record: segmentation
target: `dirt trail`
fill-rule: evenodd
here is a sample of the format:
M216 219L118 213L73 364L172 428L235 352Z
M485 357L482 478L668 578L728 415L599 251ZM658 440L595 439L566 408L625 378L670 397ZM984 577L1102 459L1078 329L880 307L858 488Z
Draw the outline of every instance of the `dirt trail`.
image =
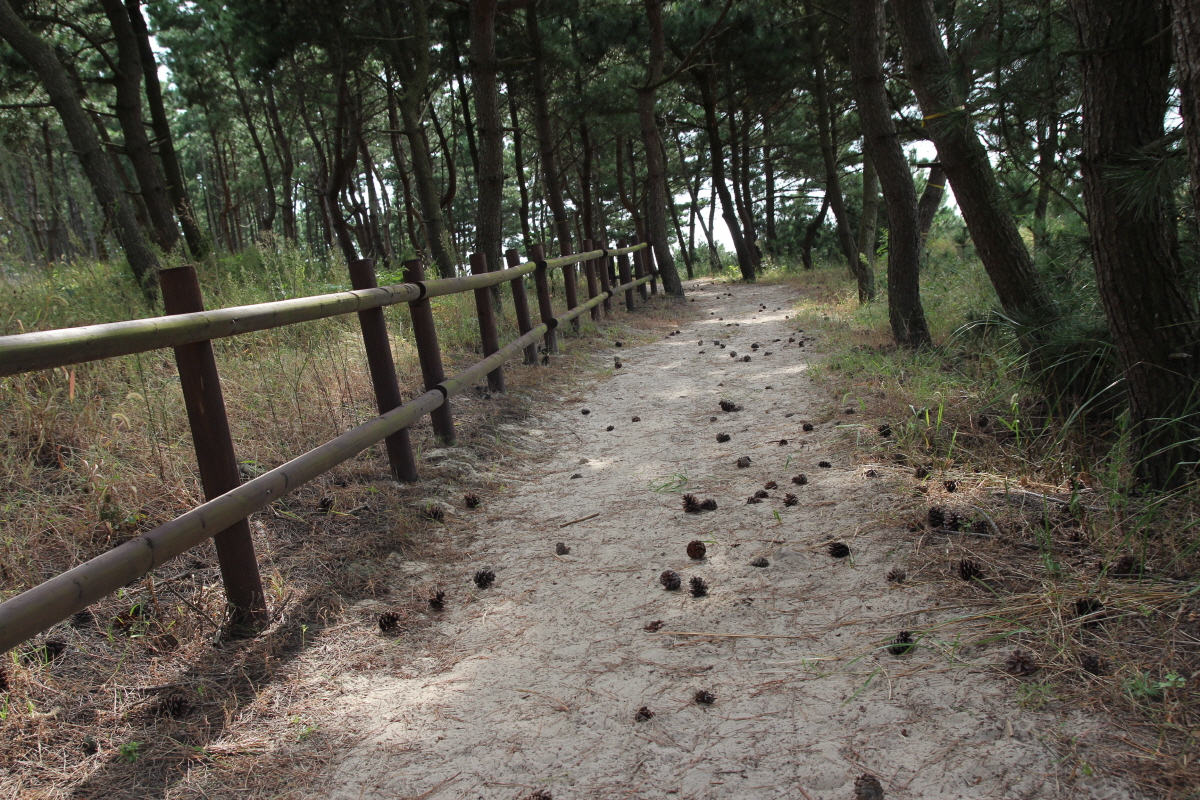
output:
M939 608L925 587L887 583L888 569L903 565L910 535L881 521L903 481L890 471L875 479L849 457L834 426L851 422L806 374L821 345L799 348L786 287L706 287L693 293L699 318L665 341L599 352L624 363L613 377L584 387L581 403L558 403L527 424L529 440L552 447L549 459L502 476L508 489L487 499L473 532L471 558L441 578L451 603L431 632L429 653L395 675L376 675L337 701L342 725L363 732L366 740L337 765L330 797L521 798L545 789L555 798L852 798L857 775L877 774L889 798L969 798L1128 797L1120 788L1066 779L1045 741L1084 733L1089 723L1021 710L1010 682L994 673L1004 649L957 646L953 623L924 638L915 653L897 657L883 647L902 629L921 632L964 611ZM717 511L685 515L679 489L718 501ZM496 571L496 585L476 591L468 573L484 566ZM665 592L658 577L665 568L679 571L685 589ZM709 543L707 559L693 562L684 549L693 538ZM688 580L697 575L710 585L707 598L689 597ZM850 545L850 558L832 559L825 546L832 538ZM758 504L745 501L770 480L779 484ZM693 696L702 689L717 695L712 706L697 705ZM719 410L722 398L743 406L736 414ZM558 524L598 512L594 518L561 529ZM649 721L634 721L641 706L655 713ZM787 492L798 495L798 506L784 506ZM664 625L656 634L643 629L657 619ZM790 482L800 472L810 479L803 487ZM749 565L758 556L770 560L765 569ZM571 554L555 555L560 540Z

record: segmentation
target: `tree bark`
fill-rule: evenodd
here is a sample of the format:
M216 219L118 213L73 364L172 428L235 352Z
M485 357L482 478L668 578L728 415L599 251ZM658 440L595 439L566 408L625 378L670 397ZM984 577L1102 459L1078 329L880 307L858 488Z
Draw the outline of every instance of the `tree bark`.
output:
M919 292L920 239L917 200L913 179L891 113L882 66L885 38L884 0L852 0L851 7L856 24L850 35L850 62L866 152L864 168L876 175L883 192L888 222L888 293L889 319L895 341L902 346L919 347L931 342ZM874 219L868 225L867 198L877 192L864 175L864 219L861 231L870 235L860 237L860 244L865 244L869 255L873 249Z
M1175 60L1180 96L1180 112L1183 119L1185 137L1187 145L1193 217L1195 223L1200 226L1200 0L1173 0L1174 13L1173 18L1175 49Z
M179 240L179 231L161 167L152 150L141 111L142 68L137 39L127 11L119 0L102 0L102 4L111 26L118 53L117 70L113 77L115 96L114 108L124 136L124 151L132 166L148 213L155 243L166 253L173 251Z
M873 271L875 264L875 246L879 201L880 183L874 161L868 152L864 153L863 166L862 207L857 242L857 248L861 258L865 258L868 265ZM866 132L864 124L864 137Z
M533 239L530 228L530 200L525 173L523 150L523 138L520 125L515 94L513 89L515 81L510 79L508 97L511 122L513 133L514 167L516 172L519 190L523 253L528 257L533 244Z
M1171 41L1159 34L1170 24L1168 0L1070 0L1082 54L1082 171L1097 286L1123 370L1129 402L1136 474L1157 490L1181 486L1193 472L1198 457L1197 380L1200 376L1200 323L1178 252L1171 199L1166 189L1133 204L1114 175L1142 172L1145 185L1154 187L1170 90Z
M545 77L544 56L538 23L536 3L531 3L526 9L527 28L532 55L531 74L535 115L543 187L546 201L550 208L561 255L572 253L572 239L567 215L559 180L559 171L557 166L555 139L549 111Z
M476 251L486 255L488 271L504 269L502 211L504 143L497 84L497 62L495 48L495 31L497 0L470 0L470 26L471 32L470 63L479 145L478 206ZM500 306L499 285L492 290L493 304Z
M201 260L208 256L211 244L199 224L187 190L187 185L182 173L165 109L157 69L157 65L150 42L148 28L140 9L140 0L126 0L127 11L136 36L144 79L147 104L165 178L167 191L175 210L187 245L193 258Z
M840 181L840 172L833 136L831 107L825 73L825 58L819 18L814 14L810 14L807 23L812 60L813 90L813 101L816 107L820 148L826 173L826 191L835 219L839 241L851 273L857 280L859 303L865 303L875 298L874 274L869 265L862 262L849 223Z
M1043 325L1057 316L1052 300L1042 284L995 177L987 153L963 107L964 98L941 37L932 0L892 0L899 31L906 72L925 117L926 130L934 143L982 262L992 282L1005 313L1024 324Z
M713 186L720 200L723 217L733 242L742 278L748 282L756 280L755 261L743 234L737 211L726 181L724 152L717 115L713 75L709 69L693 68L692 73L700 92L705 115L705 129L709 144L712 179Z
M158 259L137 222L133 211L110 161L76 93L70 76L49 45L32 33L14 11L8 0L0 0L0 36L33 68L61 119L64 129L96 197L124 250L132 271L148 301L157 299Z
M925 250L929 233L938 210L940 209L945 190L945 174L940 166L930 166L926 183L918 204L919 234L919 242L922 253Z
M806 228L801 250L802 266L807 270L812 270L814 266L812 256L812 250L817 236L829 210L831 193L827 184L819 211L810 222Z
M647 66L644 84L636 88L636 106L645 150L648 188L647 211L647 234L654 252L656 265L666 293L683 297L683 289L669 245L666 216L667 212L668 194L662 142L655 115L655 98L658 84L662 78L666 47L662 16L662 0L643 0L649 28L649 44Z
M263 178L263 188L266 200L265 207L262 213L256 215L260 232L272 231L277 210L277 201L274 181L268 157L258 132L258 127L254 122L251 105L238 77L238 71L231 52L227 45L223 43L224 54L226 63L244 121L257 155Z
M266 84L266 108L273 140L281 168L280 182L283 198L281 206L283 235L286 241L295 243L298 235L295 209L294 180L295 163L287 133L284 129L274 93L273 83L269 80Z

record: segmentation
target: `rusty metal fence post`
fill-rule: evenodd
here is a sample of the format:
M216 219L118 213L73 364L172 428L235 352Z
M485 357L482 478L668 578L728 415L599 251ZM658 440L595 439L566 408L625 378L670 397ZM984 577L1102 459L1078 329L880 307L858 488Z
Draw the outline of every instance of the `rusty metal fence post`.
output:
M537 265L534 275L539 307L539 315L541 322L547 325L547 331L544 337L545 345L547 354L558 353L556 330L556 321L553 314L552 299L549 282L548 271L544 258L544 247L540 244L536 244L531 247L530 257Z
M514 308L519 333L523 335L530 331L533 327L531 319L528 298L523 276L510 282L512 289ZM514 249L509 249L505 251L506 266L512 268L520 265L521 263L518 251ZM537 364L536 344L531 344L524 349L524 364Z
M385 313L382 307L358 312L369 369L380 415L399 407L403 403L392 356L390 338L387 331ZM416 482L418 478L408 427L404 427L384 440L392 474L398 480L404 482ZM359 259L348 264L352 288L356 290L373 289L378 287L373 259Z
M619 285L623 285L628 283L632 280L629 254L623 253L617 257ZM635 310L634 297L634 290L631 288L625 290L624 294L627 311L631 313ZM626 247L626 243L623 239L618 242L618 249L622 249Z
M610 268L612 257L608 255L607 249L602 241L596 245L605 251L603 256L597 260L601 289L606 295L602 305L605 316L611 316L612 311L611 294Z
M240 479L217 367L211 340L182 345L174 348L180 380L206 500L211 500L240 486ZM231 623L234 628L251 629L261 626L268 618L265 598L248 521L245 517L214 536L220 570L231 612ZM166 315L173 315L204 311L203 299L194 266L165 269L159 274Z
M494 310L491 301L491 287L473 290L475 299L483 356L486 358L499 350L499 343ZM481 275L489 272L486 254L474 253L469 256L470 269L473 275ZM501 365L487 374L489 390L502 393L505 389L503 370Z
M424 383L427 391L439 390L438 386L445 378L434 320L429 300L425 297L423 268L420 260L415 259L404 262L404 278L406 282L422 286L422 298L409 303L414 338L416 343ZM432 426L436 436L445 444L452 445L455 441L454 423L448 397L444 403L430 413Z

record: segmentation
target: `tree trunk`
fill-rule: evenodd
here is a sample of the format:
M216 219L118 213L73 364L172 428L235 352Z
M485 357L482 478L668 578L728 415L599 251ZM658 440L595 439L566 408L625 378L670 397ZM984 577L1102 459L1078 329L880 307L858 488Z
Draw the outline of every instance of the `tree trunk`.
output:
M93 192L108 221L112 225L129 261L130 267L148 301L153 301L157 298L158 259L138 224L120 182L87 114L82 107L70 76L51 48L31 32L13 10L8 0L0 0L0 35L33 69L60 117L72 147L92 187Z
M737 212L726 181L724 151L717 117L713 75L708 69L693 69L692 72L700 92L705 114L705 128L709 144L713 186L721 202L722 214L733 242L741 274L744 280L752 283L756 278L753 256L744 238Z
M926 183L918 204L919 234L919 242L922 253L927 245L927 241L935 216L940 208L945 191L945 174L940 166L930 166Z
M879 200L880 183L876 167L867 147L868 152L864 154L863 167L862 206L857 242L857 248L861 258L865 258L867 264L873 271L875 264L875 246ZM867 135L866 126L863 125L865 137Z
M763 120L763 138L762 153L765 187L765 200L766 252L772 255L777 255L776 248L776 194L774 163L770 141L771 131L769 117L764 113Z
M211 245L199 224L189 197L175 148L168 118L165 111L157 69L157 65L150 42L148 29L140 8L140 0L126 0L126 8L136 36L145 86L145 92L153 130L166 182L167 191L175 210L187 245L193 258L201 261L208 255Z
M118 53L117 70L113 77L115 96L114 109L124 135L124 151L132 166L150 219L155 242L166 254L174 250L179 238L179 231L161 167L152 150L141 111L142 68L137 39L127 11L119 0L101 0L111 26Z
M812 270L814 266L812 256L812 250L818 233L825 220L830 204L831 193L827 184L819 211L810 222L806 228L801 251L802 264L806 270Z
M852 0L851 7L856 24L850 36L850 62L866 152L864 183L864 205L863 222L860 239L869 255L873 252L874 228L874 209L868 215L866 198L876 195L873 177L877 175L883 192L888 222L888 293L889 319L896 344L912 347L927 345L931 341L921 302L919 288L920 240L916 192L911 173L893 121L882 66L885 38L884 0Z
M662 17L662 0L643 0L649 28L649 46L645 84L636 88L636 105L645 151L648 187L647 210L647 234L654 252L655 262L666 292L679 297L683 297L683 289L669 245L666 215L669 198L663 154L664 150L655 115L655 97L658 83L662 80L666 46Z
M874 275L869 265L862 263L849 223L840 182L840 172L833 138L831 105L828 95L825 72L825 58L819 20L816 14L810 14L808 20L808 32L812 58L813 90L813 101L816 107L820 148L826 173L826 193L835 218L840 246L847 260L850 272L856 278L860 303L870 302L875 296Z
M1185 137L1187 145L1193 217L1195 223L1200 226L1200 0L1173 0L1174 20L1175 61L1180 95L1180 113L1183 119Z
M504 269L502 210L504 143L497 84L497 63L495 49L495 31L497 0L470 0L470 21L471 35L470 62L479 144L477 251L486 255L488 271ZM492 287L493 304L499 309L501 303L500 286Z
M1140 172L1145 186L1155 186L1170 90L1171 40L1159 34L1170 24L1168 0L1070 0L1082 54L1082 145L1081 166L1097 286L1124 374L1129 403L1136 474L1156 489L1170 489L1188 480L1199 457L1196 382L1200 375L1200 331L1196 306L1178 252L1173 219L1173 201L1166 190L1148 193L1141 203L1129 203L1128 194L1111 176Z
M273 84L269 80L266 84L266 108L273 140L281 167L280 182L283 198L281 206L283 235L286 241L295 243L298 235L295 208L294 185L293 179L295 166L290 143L282 123L274 93Z
M532 54L531 76L532 81L536 128L538 137L542 179L546 199L552 214L561 254L572 253L572 240L567 214L559 181L559 173L556 161L556 145L549 112L544 70L544 57L539 29L536 4L532 2L526 9L527 26Z
M263 187L266 199L265 208L262 213L256 215L260 232L272 231L277 210L277 202L274 181L268 157L258 132L258 128L254 121L250 102L238 77L238 70L228 46L223 43L225 59L247 130L258 157L263 179Z
M934 144L982 262L994 286L1003 309L1011 317L1028 324L1043 325L1057 316L1054 304L1042 284L995 177L986 150L975 131L968 114L962 110L964 100L940 34L932 0L893 0L894 14L900 34L906 73L925 116L925 128Z
M515 82L510 79L508 97L511 122L513 133L514 167L517 177L520 200L520 208L523 252L527 259L533 244L533 239L530 228L530 201L525 172L523 152L523 138L520 126L515 95L513 88Z

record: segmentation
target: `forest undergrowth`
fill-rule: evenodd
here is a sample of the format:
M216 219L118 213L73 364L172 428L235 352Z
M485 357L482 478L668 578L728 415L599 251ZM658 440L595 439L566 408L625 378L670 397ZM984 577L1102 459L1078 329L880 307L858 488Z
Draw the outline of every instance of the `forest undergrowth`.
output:
M825 332L830 355L813 372L844 404L843 434L867 469L907 487L895 519L910 532L920 557L898 580L939 583L946 595L968 606L966 621L981 622L981 642L1004 642L1025 652L1029 659L996 667L1011 680L1015 700L1025 707L1066 712L1083 709L1106 721L1107 764L1084 762L1069 738L1054 743L1074 774L1086 776L1099 769L1126 775L1157 797L1195 797L1200 778L1196 749L1200 726L1200 546L1200 492L1195 481L1171 493L1140 492L1127 456L1122 397L1113 387L1109 347L1088 323L1088 288L1070 274L1059 275L1061 291L1078 307L1073 330L1055 332L1052 356L1035 369L1020 353L1010 327L987 311L995 299L980 264L952 253L931 260L922 278L923 298L935 345L916 352L892 345L885 299L860 307L853 280L843 268L770 272L767 278L787 282L803 293L797 324Z
M6 655L0 663L0 794L11 796L169 797L180 778L195 770L271 779L252 737L227 737L235 721L272 716L271 705L298 692L286 679L323 631L357 601L386 597L395 560L451 558L428 532L464 510L464 492L494 491L491 466L513 456L497 426L524 419L531 397L570 380L599 330L585 319L581 337L566 337L552 368L507 365L509 392L494 397L477 387L453 401L458 439L454 458L441 458L427 417L411 427L421 481L413 486L392 481L382 447L373 447L254 515L251 526L271 614L270 627L252 639L229 638L215 548L207 542ZM168 350L0 379L0 600L14 595L175 517L203 500L175 365ZM272 469L377 414L356 317L351 315L214 341L239 466L245 479ZM0 335L153 315L130 280L115 266L81 262L16 282L0 282ZM296 253L263 247L200 269L207 306L231 306L346 289L343 267L313 265ZM461 293L432 301L447 375L480 359L473 297ZM313 769L337 749L317 726L299 716L270 721L271 737L283 736ZM423 391L406 308L387 310L401 390L407 400ZM619 322L622 338L639 341L638 326L656 324L661 294L648 309ZM502 342L517 336L509 295L500 319ZM400 281L399 274L380 273L380 284ZM370 657L351 668L370 669Z

